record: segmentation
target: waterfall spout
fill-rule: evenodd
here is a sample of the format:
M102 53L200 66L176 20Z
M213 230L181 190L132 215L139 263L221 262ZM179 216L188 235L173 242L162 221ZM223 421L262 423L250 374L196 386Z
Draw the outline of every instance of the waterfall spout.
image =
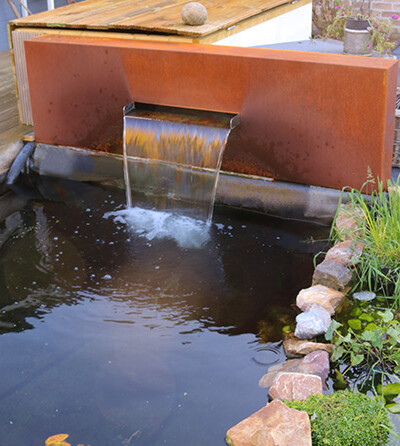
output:
M144 193L151 206L157 210L182 213L191 217L211 221L222 158L230 131L239 124L239 117L233 114L142 104L137 103L124 107L124 172L126 187L127 206L132 207L132 191Z

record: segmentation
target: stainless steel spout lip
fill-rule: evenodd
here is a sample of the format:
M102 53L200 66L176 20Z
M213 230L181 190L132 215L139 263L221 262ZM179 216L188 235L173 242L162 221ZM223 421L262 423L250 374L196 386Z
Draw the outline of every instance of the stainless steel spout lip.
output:
M232 117L230 123L230 128L233 129L239 126L240 124L240 115L236 115Z
M135 109L135 103L133 102L123 107L123 115L125 116L131 112L131 111Z
M231 129L237 127L240 123L240 118L238 114L216 111L158 104L133 102L123 107L123 115L126 116L134 115L136 119L160 120L165 121L174 121L186 124L192 124Z

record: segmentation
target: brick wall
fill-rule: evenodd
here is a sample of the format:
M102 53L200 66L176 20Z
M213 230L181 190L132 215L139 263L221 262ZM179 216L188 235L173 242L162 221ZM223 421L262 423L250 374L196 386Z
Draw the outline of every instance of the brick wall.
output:
M389 0L387 1L383 0L371 1L371 8L374 15L379 18L385 20L390 20L390 17L392 14L400 16L400 0ZM395 26L393 30L396 34L400 34L400 19L395 22Z

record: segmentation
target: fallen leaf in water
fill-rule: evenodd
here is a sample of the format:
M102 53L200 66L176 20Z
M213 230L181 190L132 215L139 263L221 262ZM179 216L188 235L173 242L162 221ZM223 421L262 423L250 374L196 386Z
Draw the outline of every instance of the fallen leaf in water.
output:
M50 437L45 441L45 446L71 446L70 443L63 441L69 437L69 435L67 434L58 434Z

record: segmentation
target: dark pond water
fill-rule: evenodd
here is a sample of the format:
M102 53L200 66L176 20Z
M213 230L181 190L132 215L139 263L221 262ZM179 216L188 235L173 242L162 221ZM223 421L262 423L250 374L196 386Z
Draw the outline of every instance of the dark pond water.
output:
M266 390L258 387L258 381L270 364L284 359L280 343L282 327L291 323L295 315L292 305L300 288L309 286L313 268L313 255L325 247L324 242L310 243L311 239L327 239L328 229L310 224L291 222L217 208L210 232L202 248L184 247L192 244L164 238L149 240L149 233L138 230L133 234L120 218L103 218L106 213L124 208L124 193L72 182L55 182L41 177L36 185L42 195L25 190L16 195L10 193L0 199L0 352L0 444L8 446L41 445L50 434L69 433L69 443L95 446L144 445L223 445L227 429L267 403Z

